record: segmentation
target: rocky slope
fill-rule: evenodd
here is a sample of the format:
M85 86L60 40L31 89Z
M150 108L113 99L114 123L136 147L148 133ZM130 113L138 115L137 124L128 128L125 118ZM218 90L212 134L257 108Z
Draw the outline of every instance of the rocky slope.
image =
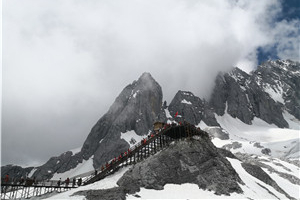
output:
M202 139L188 139L184 141L180 141L176 142L167 149L149 158L143 162L137 164L131 169L124 174L122 178L118 181L118 185L125 188L130 193L135 193L139 191L141 187L148 189L162 190L166 184L171 183L175 184L192 183L197 184L199 188L206 190L211 190L218 194L224 194L228 195L234 192L241 193L242 191L238 184L242 182L238 175L230 164L211 142L210 140L201 138Z

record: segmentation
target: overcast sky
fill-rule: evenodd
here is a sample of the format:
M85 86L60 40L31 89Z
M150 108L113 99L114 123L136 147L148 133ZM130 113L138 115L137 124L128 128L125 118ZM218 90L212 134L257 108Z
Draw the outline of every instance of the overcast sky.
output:
M283 1L269 0L150 0L2 0L3 29L2 36L2 67L3 71L2 104L2 165L12 163L25 166L42 164L52 156L58 155L70 149L80 147L94 124L107 110L124 87L138 78L145 71L150 72L163 88L164 98L169 102L178 90L188 90L201 97L208 98L218 71L226 71L235 65L249 72L256 67L259 61L270 58L290 59L299 61L299 16L294 16L299 10L299 0L292 0L282 6Z

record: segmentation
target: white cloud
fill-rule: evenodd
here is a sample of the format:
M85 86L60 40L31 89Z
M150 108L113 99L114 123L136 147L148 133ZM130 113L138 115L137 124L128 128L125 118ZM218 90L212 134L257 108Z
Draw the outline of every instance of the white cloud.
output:
M106 111L123 87L139 77L145 71L149 71L162 86L165 97L169 102L178 89L189 90L201 97L208 97L214 82L214 77L219 70L227 70L236 64L248 71L257 64L256 49L261 46L266 48L277 42L278 55L283 58L291 57L293 59L297 57L297 36L290 37L290 32L296 31L298 22L281 22L274 25L273 20L280 11L280 2L271 0L252 1L248 0L230 1L209 0L203 1L165 0L142 1L138 0L100 0L87 0L83 1L73 0L58 1L54 0L43 1L35 0L20 1L12 0L3 2L3 108L4 127L3 140L16 139L22 131L25 139L29 135L49 134L54 138L63 135L70 140L68 145L62 147L64 142L57 140L56 152L77 147L70 145L82 143L93 123ZM30 115L25 127L12 127L14 119L22 120ZM54 129L51 120L54 118L61 121ZM5 144L3 149L10 149Z

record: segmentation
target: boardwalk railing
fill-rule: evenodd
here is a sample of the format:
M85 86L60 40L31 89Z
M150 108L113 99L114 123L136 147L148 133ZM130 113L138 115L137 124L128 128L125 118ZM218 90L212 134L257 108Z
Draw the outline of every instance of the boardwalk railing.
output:
M54 191L58 192L62 192L76 187L74 186L57 186L55 181L53 185L54 181L50 181L48 182L44 182L44 184L37 184L29 185L17 183L18 184L12 183L1 183L1 199L10 199L29 198L35 196L40 196Z

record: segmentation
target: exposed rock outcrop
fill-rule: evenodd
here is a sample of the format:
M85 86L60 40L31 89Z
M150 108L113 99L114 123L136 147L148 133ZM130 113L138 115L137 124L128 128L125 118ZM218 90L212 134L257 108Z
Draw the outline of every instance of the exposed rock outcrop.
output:
M200 98L196 96L192 93L187 91L178 91L177 93L171 102L168 108L171 115L171 116L175 116L175 115L178 111L178 116L174 119L177 121L181 121L185 120L192 124L197 125L202 121L208 125L213 126L219 126L219 125L214 116L214 112L212 108L210 108L208 104L205 100L201 100Z
M228 195L234 192L241 193L242 191L238 183L243 184L240 178L226 158L222 156L214 145L208 139L204 140L188 139L183 141L179 141L175 143L168 148L138 164L124 174L119 180L117 184L121 187L123 187L131 194L138 192L141 187L149 189L155 189L159 190L163 189L164 185L170 183L174 184L193 183L197 184L202 189L214 191L217 195L223 194Z

